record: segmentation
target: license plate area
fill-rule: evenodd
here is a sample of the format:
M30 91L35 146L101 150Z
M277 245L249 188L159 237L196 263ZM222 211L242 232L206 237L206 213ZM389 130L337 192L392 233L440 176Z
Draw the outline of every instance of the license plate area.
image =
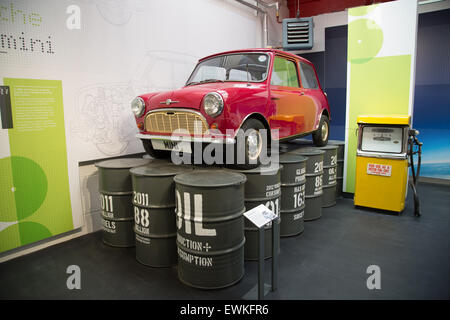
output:
M154 149L158 150L173 151L179 152L192 153L191 144L190 142L184 141L159 140L151 140L152 145Z

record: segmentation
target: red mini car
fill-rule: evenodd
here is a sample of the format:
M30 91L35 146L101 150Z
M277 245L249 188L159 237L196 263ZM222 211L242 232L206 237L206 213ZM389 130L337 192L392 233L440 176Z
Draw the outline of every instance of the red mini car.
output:
M327 145L329 134L330 111L327 98L321 88L313 64L307 60L289 53L272 49L246 49L215 54L204 58L199 61L184 87L177 90L144 94L133 99L132 108L139 131L137 137L141 139L147 153L154 157L168 157L170 150L185 151L177 148L181 135L185 141L193 142L235 144L238 129L244 129L245 139L245 162L258 164L261 153L274 139L284 141L312 134L314 143L318 146ZM262 139L260 134L265 128L269 135L268 139ZM174 132L182 133L174 136ZM273 133L278 129L278 135ZM244 166L248 168L255 165Z

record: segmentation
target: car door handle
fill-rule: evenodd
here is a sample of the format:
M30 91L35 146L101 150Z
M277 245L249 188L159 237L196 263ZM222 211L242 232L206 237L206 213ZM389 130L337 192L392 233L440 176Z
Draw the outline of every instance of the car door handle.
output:
M280 100L280 98L276 97L271 97L271 100Z

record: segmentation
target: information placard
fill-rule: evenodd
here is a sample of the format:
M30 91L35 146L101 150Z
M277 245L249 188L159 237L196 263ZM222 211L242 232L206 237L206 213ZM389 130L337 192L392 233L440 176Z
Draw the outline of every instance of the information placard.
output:
M275 213L262 204L244 213L244 216L252 222L256 227L261 228L261 227L275 219L277 216Z

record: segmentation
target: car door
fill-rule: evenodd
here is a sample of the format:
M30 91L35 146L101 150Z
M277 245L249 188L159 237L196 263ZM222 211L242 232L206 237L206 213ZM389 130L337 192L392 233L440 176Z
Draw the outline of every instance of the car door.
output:
M300 100L300 102L304 115L304 122L305 120L304 128L305 132L310 132L316 129L318 125L319 118L319 114L321 110L322 100L324 98L317 79L315 71L313 66L303 61L299 61L298 66L300 71L301 85L303 94Z
M269 122L272 129L278 129L280 139L299 134L305 131L305 117L303 108L301 106L302 97L304 93L300 85L300 80L298 76L298 65L296 60L276 55L274 58L270 83L270 97L274 105L274 112L269 118Z

